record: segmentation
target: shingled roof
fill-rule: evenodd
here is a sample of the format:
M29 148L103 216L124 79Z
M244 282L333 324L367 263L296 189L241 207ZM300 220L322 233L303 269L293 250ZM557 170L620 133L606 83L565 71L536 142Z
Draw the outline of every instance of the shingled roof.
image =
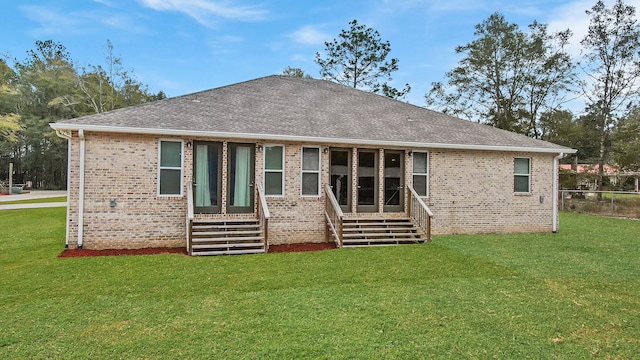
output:
M50 125L57 130L74 130L156 134L178 136L208 136L269 141L294 141L430 148L445 148L524 151L557 153L575 152L571 149L488 126L460 119L403 102L323 80L297 78L281 76L270 76L191 94L88 116L56 122Z

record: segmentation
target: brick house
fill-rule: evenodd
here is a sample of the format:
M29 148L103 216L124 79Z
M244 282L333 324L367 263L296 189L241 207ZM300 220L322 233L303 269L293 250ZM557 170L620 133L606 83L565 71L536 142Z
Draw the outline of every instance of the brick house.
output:
M322 80L270 76L215 89L50 124L60 136L69 140L69 163L67 247L95 249L187 246L192 254L226 254L267 251L269 244L334 241L340 247L429 241L431 234L549 232L558 230L557 205L558 158L575 150L476 123L462 120L399 101Z

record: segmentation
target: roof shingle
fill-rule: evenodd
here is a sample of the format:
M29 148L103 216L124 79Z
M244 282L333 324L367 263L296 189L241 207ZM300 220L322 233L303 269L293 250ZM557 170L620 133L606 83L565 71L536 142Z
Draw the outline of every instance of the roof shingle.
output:
M130 129L135 129L139 132L159 133L163 131L182 132L186 134L224 134L245 135L249 138L285 138L305 139L309 141L335 139L331 142L404 143L427 147L468 148L497 147L530 149L534 151L557 152L574 152L568 148L485 125L467 121L389 98L323 80L297 78L282 76L270 76L218 88L93 115L61 121L51 125L55 129L99 129L103 131L116 130L123 133Z

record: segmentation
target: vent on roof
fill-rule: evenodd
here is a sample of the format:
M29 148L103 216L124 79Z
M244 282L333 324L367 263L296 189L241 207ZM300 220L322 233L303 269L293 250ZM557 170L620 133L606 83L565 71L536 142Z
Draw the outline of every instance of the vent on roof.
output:
M195 95L194 100L193 98L192 102L197 103L199 103L200 102L197 95Z

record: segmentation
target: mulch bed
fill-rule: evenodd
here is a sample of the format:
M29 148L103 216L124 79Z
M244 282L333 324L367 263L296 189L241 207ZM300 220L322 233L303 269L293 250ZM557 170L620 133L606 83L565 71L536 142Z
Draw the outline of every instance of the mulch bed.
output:
M186 248L143 248L141 249L112 249L98 250L76 249L66 249L58 256L59 258L76 257L105 256L139 255L170 254L180 254L187 255ZM335 249L335 244L331 243L301 243L299 244L295 244L273 245L269 246L269 253L295 252L316 251Z
M171 254L180 254L187 255L185 248L144 248L140 249L112 249L98 250L76 249L66 249L58 256L59 258L76 257L105 256L137 255Z
M334 243L301 243L297 244L269 245L269 253L292 252L296 252L315 251L335 249L336 247Z

